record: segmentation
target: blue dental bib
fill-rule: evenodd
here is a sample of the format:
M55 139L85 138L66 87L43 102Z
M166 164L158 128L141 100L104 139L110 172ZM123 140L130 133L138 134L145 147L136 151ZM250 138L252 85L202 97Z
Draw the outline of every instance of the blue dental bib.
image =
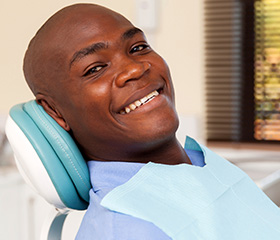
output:
M187 149L199 150L203 152L206 166L202 167L185 164L173 165L169 165L150 163L146 164L138 173L127 182L111 191L103 198L101 205L111 210L130 215L153 223L161 229L174 240L273 240L280 239L280 210L255 184L243 171L214 153L207 148L197 143L192 139L188 138L186 144Z

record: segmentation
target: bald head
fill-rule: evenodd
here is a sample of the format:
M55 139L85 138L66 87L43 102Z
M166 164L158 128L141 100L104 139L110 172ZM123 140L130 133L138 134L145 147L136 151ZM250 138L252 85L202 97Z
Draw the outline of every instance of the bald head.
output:
M46 22L38 31L30 43L25 55L23 68L26 81L35 96L39 93L42 93L54 97L57 93L58 83L66 79L69 66L67 63L67 56L72 46L71 43L80 41L77 36L85 34L89 27L90 23L94 18L100 22L99 27L102 27L102 20L105 24L108 18L120 18L124 19L124 17L104 7L93 4L75 4L62 9L49 18ZM94 29L98 35L99 30L97 24Z

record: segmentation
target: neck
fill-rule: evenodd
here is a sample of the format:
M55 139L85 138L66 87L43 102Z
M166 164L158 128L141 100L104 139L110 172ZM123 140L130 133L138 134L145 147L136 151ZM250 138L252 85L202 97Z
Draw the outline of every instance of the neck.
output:
M183 147L181 145L175 137L173 141L169 142L163 147L161 147L158 151L158 153L154 159L152 157L149 161L157 163L172 165L184 163L191 164L191 162Z
M174 136L165 141L151 146L147 146L139 148L138 144L135 146L130 147L126 146L124 149L127 151L121 151L122 148L118 147L111 147L110 151L102 150L103 156L98 157L94 155L86 157L86 159L93 159L97 161L110 161L133 162L146 163L151 162L172 165L184 163L191 164L190 160L184 149L178 141L175 136ZM105 154L108 153L108 155Z
M144 163L151 162L165 164L172 165L184 163L191 164L191 162L189 158L184 149L175 137L170 140L159 146L149 150L149 151L144 152L140 153L138 151L137 155L131 156L130 155L129 160L125 160L123 161L138 162Z

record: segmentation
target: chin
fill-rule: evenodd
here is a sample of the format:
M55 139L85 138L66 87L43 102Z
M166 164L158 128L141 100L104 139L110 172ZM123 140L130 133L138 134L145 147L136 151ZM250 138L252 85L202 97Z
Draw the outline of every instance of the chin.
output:
M154 119L150 121L143 126L142 127L142 133L145 133L146 136L143 136L146 142L154 143L156 144L168 141L174 138L179 125L179 120L177 115L175 111L174 113L164 117Z

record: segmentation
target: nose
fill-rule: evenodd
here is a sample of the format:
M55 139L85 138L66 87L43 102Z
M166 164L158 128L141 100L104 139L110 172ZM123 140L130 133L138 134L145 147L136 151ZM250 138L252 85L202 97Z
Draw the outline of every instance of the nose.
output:
M130 61L125 61L119 66L120 71L116 77L115 80L115 84L119 87L124 87L127 82L140 79L146 72L150 69L151 65L149 62L145 61L141 62L142 61L136 61L132 59L128 60Z

